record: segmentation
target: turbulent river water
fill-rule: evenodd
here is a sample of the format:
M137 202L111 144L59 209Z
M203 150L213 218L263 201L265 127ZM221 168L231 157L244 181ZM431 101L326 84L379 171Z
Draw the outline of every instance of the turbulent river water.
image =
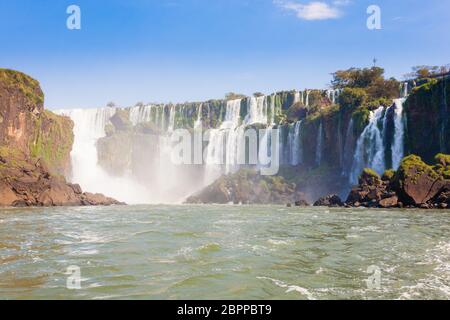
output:
M0 209L0 299L450 299L450 212L410 210L398 211L310 208L301 209L272 206L130 206L126 207L94 208ZM67 289L69 266L79 266L81 274L81 289Z

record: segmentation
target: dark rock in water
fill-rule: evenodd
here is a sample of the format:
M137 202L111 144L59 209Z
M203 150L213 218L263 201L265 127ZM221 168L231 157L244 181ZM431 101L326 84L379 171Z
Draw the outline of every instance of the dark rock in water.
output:
M424 163L421 159L422 158L412 155L404 159L394 179L393 186L402 203L418 206L425 204L437 195L440 190L446 185L450 185L448 181L444 180L440 174L434 170L434 168Z
M295 184L287 182L283 177L277 176L262 176L256 170L244 168L235 173L222 176L210 185L186 200L187 203L200 203L207 204L211 203L222 204L234 203L257 204L281 204L294 203L300 199L304 198L304 194L296 190Z
M339 196L335 195L328 195L330 196L323 197L314 203L314 206L335 207L340 207L344 206L344 204Z
M289 203L286 205L288 208L292 207L292 205L293 204Z
M59 116L43 109L44 96L40 87L39 82L22 73L10 70L0 69L0 206L26 207L31 206L69 206L122 204L116 200L99 195L94 195L83 193L79 185L67 183L63 175L68 173L70 169L70 153L73 141L73 122L67 117Z
M301 201L296 201L295 204L296 207L307 207L311 205L305 200L299 200Z
M356 204L368 207L376 207L379 201L390 196L389 185L389 181L383 181L378 174L371 170L365 169L359 179L359 185L353 188L347 198L346 203L352 206L356 206Z
M46 167L40 162L34 163L24 155L20 153L16 153L2 156L7 159L0 168L0 206L24 207L35 206L74 206L97 205L117 205L124 204L111 198L98 194L83 193L79 185L67 183L63 177L59 176L55 176L48 172Z
M430 209L437 208L447 208L450 204L450 156L439 154L435 158L436 163L433 167L423 162L420 157L413 155L404 158L397 173L390 170L386 171L381 180L377 174L370 170L366 169L362 174L359 180L359 185L352 189L347 199L346 204L357 207L362 206L369 207L392 208L398 207Z
M397 196L393 196L393 197L383 199L379 201L379 206L383 208L393 208L398 206L399 202L398 203L398 198Z

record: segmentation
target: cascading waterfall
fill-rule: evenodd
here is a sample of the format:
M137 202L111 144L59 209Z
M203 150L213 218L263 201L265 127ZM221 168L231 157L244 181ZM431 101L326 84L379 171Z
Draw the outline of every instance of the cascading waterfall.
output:
M231 173L237 169L238 159L238 144L240 133L243 131L238 129L240 122L241 99L227 101L225 118L219 129L213 129L209 131L209 141L206 153L206 168L205 183L208 184L215 180L222 172L223 168L222 164L225 164L225 173Z
M294 96L294 104L299 103L297 102L301 102L300 92L299 91L295 91Z
M144 169L130 166L142 152L134 147L132 154L124 154L122 163L129 163L129 174L125 173L122 177L111 177L98 164L96 145L97 140L105 136L105 127L118 108L104 108L93 110L77 110L59 111L73 119L75 123L75 141L72 154L73 164L73 174L72 181L79 183L85 190L103 193L129 203L174 202L174 198L162 198L162 194L173 194L173 190L178 188L180 201L193 192L193 188L200 188L212 182L222 174L237 172L246 156L246 128L250 126L256 128L268 128L265 133L256 132L257 151L259 155L271 149L271 131L276 125L276 116L283 106L275 94L271 96L262 96L233 100L218 104L198 104L195 111L180 104L154 105L141 105L126 109L129 113L129 120L134 125L150 122L160 129L157 152L161 154L159 161L152 161L151 175L145 174L145 186L136 181L144 182L138 176ZM370 122L356 142L353 136L353 118L345 129L338 125L338 142L342 158L340 162L344 176L349 176L354 183L364 167L370 167L381 174L386 168L384 139L387 125L387 112L382 107L371 113ZM176 168L170 160L173 144L171 137L177 128L187 123L185 117L196 117L195 121L189 122L195 129L201 128L203 122L208 126L218 124L209 130L209 139L205 151L205 165L195 169L195 177L205 177L198 180L196 187L191 186L194 182L190 181L190 189L181 182L184 170L190 171L193 166ZM304 161L302 131L302 120L289 125L276 126L282 131L279 136L280 142L279 150L281 163L292 166L302 165ZM402 114L404 99L397 99L391 109L395 133L392 143L393 167L397 168L403 155L404 126ZM320 121L313 159L318 167L323 163L325 124ZM293 100L309 105L310 90L296 92ZM339 95L339 90L323 91L333 103ZM208 118L203 118L204 111L208 113ZM246 108L246 115L242 116L243 112L242 108ZM123 185L127 185L127 190L123 190ZM355 146L354 156L349 157L353 152ZM136 142L139 147L142 142ZM156 190L151 189L151 183Z
M408 93L409 87L409 86L408 82L404 82L402 86L401 95L403 98L407 97L409 92Z
M56 113L70 117L74 123L74 134L75 138L71 154L72 170L71 181L79 184L85 190L91 192L102 193L120 200L131 204L138 203L147 196L147 191L145 187L127 177L116 178L109 175L98 165L98 157L96 144L99 139L105 136L105 127L109 120L116 112L116 108L102 108L98 109L57 110ZM122 188L125 184L128 188Z
M175 105L171 105L170 107L169 118L169 125L168 130L169 132L173 132L175 127L176 108L176 106Z
M292 135L289 140L290 142L290 164L293 166L298 166L302 161L303 151L302 153L301 133L301 129L302 121L297 121L292 127Z
M362 133L357 142L350 178L351 184L356 184L360 175L364 168L370 168L380 174L382 174L385 170L385 153L383 141L382 132L379 127L379 123L384 121L383 116L385 115L385 111L384 107L380 107L376 110L370 112L369 123Z
M402 98L394 100L394 106L395 110L394 117L394 121L395 131L394 140L392 144L392 166L394 170L398 169L402 160L404 156L404 137L405 131L403 117L403 105L407 98Z
M194 129L195 127L196 129L200 127L201 127L202 123L202 116L203 108L203 104L201 103L198 108L197 113L197 117L196 121L194 125Z
M338 89L331 89L326 91L327 97L332 103L333 104L335 104L340 94L340 90Z
M129 112L130 112L129 118L132 124L135 125L140 124L138 123L143 123L152 121L152 113L154 106L150 105L145 105L147 106L139 106L131 107Z
M259 97L252 97L248 99L247 115L244 121L246 125L256 124L254 123L266 124L268 120L267 115L268 108L267 103L267 96L261 96Z

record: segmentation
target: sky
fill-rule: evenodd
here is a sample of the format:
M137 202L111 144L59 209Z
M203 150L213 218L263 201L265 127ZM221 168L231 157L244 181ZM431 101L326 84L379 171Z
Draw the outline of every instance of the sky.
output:
M333 71L355 67L370 67L375 57L378 65L386 69L386 75L400 78L416 65L444 65L450 63L450 0L234 0L17 0L11 1L1 0L0 5L0 67L22 71L39 80L45 94L45 106L50 109L100 107L112 101L121 106L129 106L139 102L184 102L221 98L228 92L251 94L255 92L270 93L281 90L313 88L327 88ZM381 11L381 29L371 30L367 27L367 8L374 3ZM69 5L77 5L81 12L81 30L71 30L67 28Z

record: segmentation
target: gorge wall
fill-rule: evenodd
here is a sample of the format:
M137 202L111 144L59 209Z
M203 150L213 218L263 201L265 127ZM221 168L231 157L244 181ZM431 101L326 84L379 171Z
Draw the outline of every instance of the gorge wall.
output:
M0 69L0 206L44 206L112 204L119 202L101 195L83 193L79 185L67 183L63 176L71 173L71 164L70 153L74 139L73 128L73 123L68 117L62 117L44 109L44 95L38 82L25 74L12 70Z
M273 182L263 181L270 188L279 188L281 182L287 191L293 185L296 194L303 194L307 200L312 201L325 194L336 193L344 196L356 182L364 168L370 168L381 175L388 169L398 169L403 156L414 153L426 160L433 159L437 152L445 152L449 139L448 124L448 79L427 80L413 88L411 83L401 84L394 80L382 78L382 68L361 70L362 75L373 77L363 83L336 85L330 90L297 90L278 92L270 95L256 94L252 97L230 94L227 99L193 103L171 104L141 104L127 108L110 107L90 110L60 110L56 112L69 116L74 122L75 141L72 156L73 171L70 179L95 192L103 192L130 203L168 203L181 202L211 184L224 175L231 175L242 169L258 169L259 165L244 165L237 163L243 143L245 152L249 152L245 142L245 129L269 129L264 135L257 131L258 152L271 145L270 130L279 129L278 151L281 165L278 175L284 179ZM188 165L174 165L171 160L174 143L171 139L175 130L182 128L192 133L200 130L208 131L208 139L202 145L205 163ZM427 143L422 131L425 126L432 134L432 143ZM226 182L230 186L242 189L238 185ZM236 197L223 196L228 199L234 202ZM234 192L233 187L225 192Z

